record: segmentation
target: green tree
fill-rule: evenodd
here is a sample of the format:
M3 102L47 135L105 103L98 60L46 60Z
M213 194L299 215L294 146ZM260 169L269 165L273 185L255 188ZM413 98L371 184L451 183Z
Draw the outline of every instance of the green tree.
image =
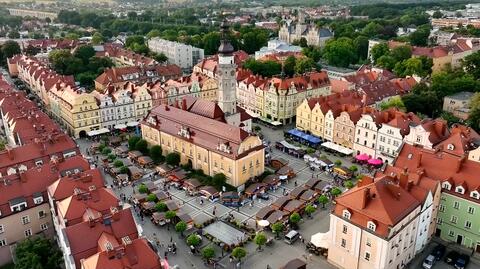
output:
M358 171L358 167L355 165L353 165L349 167L349 171L353 172L351 173L356 173Z
M337 167L342 165L342 161L338 159L334 162L335 166L337 166Z
M158 202L155 206L156 211L159 212L166 212L168 209L167 205L163 202Z
M312 70L313 69L315 69L316 65L314 61L312 59L308 58L301 58L296 62L295 69L295 73L299 74L303 74Z
M401 97L397 96L390 98L389 100L381 103L380 106L381 110L386 110L390 108L396 108L402 111L406 111L406 109Z
M334 187L331 191L332 196L336 197L340 195L342 192L338 187Z
M328 197L325 195L323 194L319 196L318 201L321 205L322 203L322 208L325 208L325 203L326 205L329 201Z
M65 35L65 39L72 40L77 40L81 37L76 33L70 32L72 33L68 33Z
M22 269L41 269L45 268L58 269L62 268L63 262L63 257L62 253L54 242L48 239L41 236L33 238L29 238L18 243L15 249L15 255L16 259L15 268Z
M400 62L407 59L411 58L412 54L412 49L410 46L406 45L402 46L399 46L392 49L389 54L395 61L396 62Z
M111 153L112 151L110 148L106 147L102 150L102 154L105 155L107 155Z
M12 39L16 39L20 38L20 33L17 31L10 31L7 36L8 38Z
M302 48L302 54L309 58L310 58L315 62L317 63L321 58L322 57L322 53L320 48L315 46L308 46L310 47Z
M211 32L209 33L204 35L202 39L202 43L205 45L203 47L205 55L211 55L216 54L220 45L220 34L217 32Z
M145 36L149 39L156 37L160 37L161 36L161 32L157 29L154 29L152 30L149 32L147 32L149 33Z
M241 261L241 259L245 257L247 254L246 250L244 248L240 247L235 247L237 248L234 248L231 255L238 260Z
M311 216L316 210L317 209L313 206L309 204L310 205L307 205L305 209L305 212L310 218Z
M328 64L341 67L347 67L351 64L357 62L357 57L353 43L352 39L345 37L343 37L336 40L329 40L326 45L323 51L323 59L327 60Z
M451 113L446 111L444 111L440 114L440 118L445 119L443 120L447 121L448 125L451 126L454 124L458 123L462 123L462 120L458 118Z
M146 197L146 201L151 202L156 202L157 198L155 194L151 193Z
M133 136L128 139L128 146L130 151L135 150L136 143L140 140L141 140L141 137L137 136Z
M476 52L471 54L465 57L462 61L462 66L468 74L472 75L476 80L480 79L480 50Z
M156 61L160 63L164 63L168 61L168 57L163 53L155 53L153 56L153 57Z
M372 38L380 34L383 30L383 26L375 22L370 22L364 27L361 34L369 38Z
M292 225L297 226L301 219L301 216L296 212L295 212L291 214L289 218L289 221Z
M134 45L136 44L141 45L145 45L145 40L144 36L140 35L134 35L127 37L127 38L125 42L125 46L128 48L133 49Z
M183 221L178 222L175 226L175 228L176 232L180 233L180 234L183 238L183 234L184 232L187 228L187 223Z
M410 58L410 59L402 61L403 62L397 62L393 70L395 74L399 77L403 77L415 75L422 76L424 73L422 62L419 58Z
M123 166L124 165L122 161L121 160L117 160L112 164L116 167L119 168Z
M174 211L167 211L165 214L165 218L171 222L173 221L173 220L176 216L176 212Z
M284 72L287 76L291 77L295 74L296 58L293 56L288 56L284 63L283 68Z
M387 44L388 43L382 42L373 46L370 52L373 62L373 63L378 64L377 61L383 56L385 56L389 54L389 48Z
M19 44L16 42L11 40L7 40L1 47L1 49L3 56L3 57L8 58L21 53L21 50Z
M258 247L258 250L261 250L263 245L265 245L267 241L267 238L265 234L266 233L260 232L258 233L257 233L254 239L255 243Z
M222 173L218 173L213 176L212 181L213 185L218 189L222 189L220 188L226 184L227 177Z
M443 13L437 10L438 11L435 11L432 15L432 17L436 19L441 18L443 17Z
M121 168L120 166L120 172L119 170L120 174L128 174L129 170L126 166L122 166Z
M144 155L147 154L148 154L148 144L146 140L144 139L140 139L135 145L135 150L142 152Z
M276 236L276 238L279 238L279 234L284 230L284 224L281 222L277 222L271 225L273 226L271 227L272 231Z
M145 184L140 184L142 185L139 185L138 189L139 193L147 193L149 192L148 189Z
M107 158L111 161L113 161L117 158L115 154L111 153L109 154L108 154Z
M369 42L368 37L361 35L360 35L353 40L353 44L355 48L356 53L358 56L359 60L362 60L367 59L368 50L368 46Z
M215 257L215 251L213 247L209 246L208 246L202 249L202 258L206 260L206 261L210 261L211 259Z
M428 44L428 38L430 34L430 25L426 24L428 25L423 25L417 28L417 30L409 35L409 38L411 45L416 46L427 46Z
M91 41L93 45L98 45L103 43L105 39L103 35L99 32L95 32L92 37L92 40Z
M393 70L395 66L396 62L394 58L392 56L388 55L384 55L377 59L378 60L374 63L378 66L389 70Z
M161 146L157 145L153 145L150 149L149 151L149 155L156 164L160 163L163 157L162 154L162 150Z
M480 93L476 92L470 101L470 110L469 117L467 121L467 124L475 130L480 132Z
M95 73L91 72L83 72L76 75L75 74L75 78L80 84L81 85L87 88L91 88L94 84L94 80L99 76Z
M194 246L194 247L199 245L201 242L201 237L195 233L193 233L188 236L186 241L189 246Z
M167 154L165 159L167 164L175 167L179 165L180 161L180 155L178 153L174 152Z
M244 51L250 54L254 53L267 44L268 38L267 34L265 32L256 30L258 31L253 30L242 35L243 42L243 46L242 47Z
M347 187L345 188L350 189L354 187L354 183L350 180L348 180L344 182L344 187Z

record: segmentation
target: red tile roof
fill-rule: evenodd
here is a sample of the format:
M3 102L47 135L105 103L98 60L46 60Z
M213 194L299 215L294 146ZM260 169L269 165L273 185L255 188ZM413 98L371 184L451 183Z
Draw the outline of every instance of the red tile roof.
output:
M82 191L87 192L91 186L95 186L96 189L102 188L104 185L104 181L102 175L98 169L86 169L79 173L72 173L68 175L64 174L61 178L59 178L51 184L48 188L48 192L49 196L56 201L60 201L74 194L76 189Z
M364 184L353 188L342 195L335 199L336 203L334 208L333 213L339 217L343 218L343 210L348 210L351 214L350 221L366 229L368 221L373 221L376 225L375 233L383 237L387 237L391 236L389 228L393 227L420 205L413 195L396 183L395 179L386 176L375 180L375 181L369 184Z
M117 83L129 81L137 81L143 83L148 81L152 82L155 78L159 80L164 79L177 78L181 76L182 74L181 68L176 65L166 65L143 66L138 66L116 67L107 69L95 79L96 82L106 86L109 83Z
M23 172L15 174L3 176L0 181L0 204L1 217L9 216L12 212L10 208L10 201L23 200L27 203L28 208L36 206L33 201L33 196L39 197L42 196L44 202L48 201L47 196L47 187L62 175L70 171L78 170L80 171L89 169L89 164L82 157L76 156L64 160L60 159L53 161L48 161L44 164L36 167L33 167Z
M214 55L214 56L201 60L196 66L203 70L207 70L216 74L217 70L218 62L218 55ZM240 50L233 53L234 59L235 64L239 67L249 58L249 56L245 51L241 50Z
M476 131L469 127L460 124L456 124L451 127L449 137L444 140L434 147L448 153L453 154L457 156L466 156L470 150L477 148L480 144L480 135Z
M82 269L161 269L162 267L158 255L150 246L147 240L142 238L138 238L127 244L116 244L116 248L112 251L105 250L81 261Z
M209 118L171 106L161 105L152 109L150 113L142 123L156 129L174 136L189 140L193 143L210 150L231 158L237 158L246 153L257 149L253 148L242 153L239 153L239 146L250 134L238 127L233 126L223 122ZM187 128L190 137L186 138L179 135L181 128ZM227 144L231 149L229 152L218 150L219 144ZM155 119L156 125L147 122L151 119Z
M69 247L77 268L81 268L80 260L85 259L96 254L100 249L100 251L112 248L113 249L118 246L118 242L122 242L122 238L128 237L132 241L138 237L138 233L134 219L129 208L121 210L115 209L111 213L103 215L99 217L95 215L86 216L86 221L65 228L64 232L66 236L66 242Z
M57 207L58 217L64 219L67 226L70 226L82 222L84 216L88 210L90 210L104 214L110 212L110 207L119 207L119 200L111 190L106 188L101 188L97 189L93 184L93 187L89 187L89 189L85 191L80 189L75 189L73 195L57 202Z

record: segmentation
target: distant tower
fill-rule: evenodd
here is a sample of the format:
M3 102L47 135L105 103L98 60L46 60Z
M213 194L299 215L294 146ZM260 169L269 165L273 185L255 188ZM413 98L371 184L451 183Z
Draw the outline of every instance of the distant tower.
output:
M221 42L220 46L218 50L218 105L226 115L236 114L236 66L233 55L234 49L227 37L228 35L229 27L225 19L221 24L220 28L221 34Z

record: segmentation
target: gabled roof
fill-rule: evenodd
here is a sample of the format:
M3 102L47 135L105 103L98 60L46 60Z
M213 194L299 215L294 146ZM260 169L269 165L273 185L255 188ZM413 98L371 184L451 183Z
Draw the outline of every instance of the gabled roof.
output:
M76 188L77 189L86 192L91 186L95 186L96 189L102 188L104 184L103 178L99 170L95 168L96 169L86 169L79 173L72 173L68 175L64 174L58 179L54 182L48 187L48 195L58 202L74 194Z

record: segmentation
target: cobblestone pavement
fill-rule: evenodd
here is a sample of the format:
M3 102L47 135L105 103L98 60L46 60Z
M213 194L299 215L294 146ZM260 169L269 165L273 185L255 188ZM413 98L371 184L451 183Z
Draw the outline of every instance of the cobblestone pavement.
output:
M181 212L189 213L196 223L202 223L207 220L213 218L213 210L215 206L216 217L221 218L231 213L239 221L254 222L256 213L263 207L268 205L282 195L282 189L269 193L270 197L269 201L255 200L252 206L248 204L240 208L239 212L235 209L230 208L217 203L205 202L201 204L199 198L188 196L184 191L170 188L171 197L181 206ZM265 248L263 252L257 252L255 243L249 243L246 247L248 254L240 267L245 268L266 268L267 264L274 268L278 268L292 259L308 257L303 244L298 241L293 245L288 245L280 240L276 240L273 245ZM168 244L171 240L177 243L178 247L177 254L168 256L168 260L171 266L176 265L180 268L207 268L199 257L192 255L184 241L184 238L180 238L173 230L173 228L154 226L147 217L143 221L134 213L137 221L142 227L144 235L152 241L154 232L163 244ZM329 226L328 209L319 209L314 215L312 219L304 219L300 225L300 232L307 243L311 235L320 232L327 232ZM303 159L296 159L279 151L274 150L273 156L289 159L290 165L298 174L296 178L281 187L289 192L295 188L295 180L299 186L311 178L311 173ZM323 257L312 256L308 268L333 268ZM113 189L117 195L124 194L128 197L134 192L131 186L121 188L117 187ZM236 263L230 263L227 254L218 262L221 268L235 268ZM89 140L79 139L77 142L83 154L86 154L86 150L91 144ZM109 175L104 173L106 183L109 187L114 179ZM322 180L331 180L328 176L317 172ZM163 257L165 248L159 248L159 255ZM158 178L151 179L147 176L141 181L154 180L162 180ZM209 244L208 240L203 240L203 246ZM217 257L221 254L220 250L216 251Z

